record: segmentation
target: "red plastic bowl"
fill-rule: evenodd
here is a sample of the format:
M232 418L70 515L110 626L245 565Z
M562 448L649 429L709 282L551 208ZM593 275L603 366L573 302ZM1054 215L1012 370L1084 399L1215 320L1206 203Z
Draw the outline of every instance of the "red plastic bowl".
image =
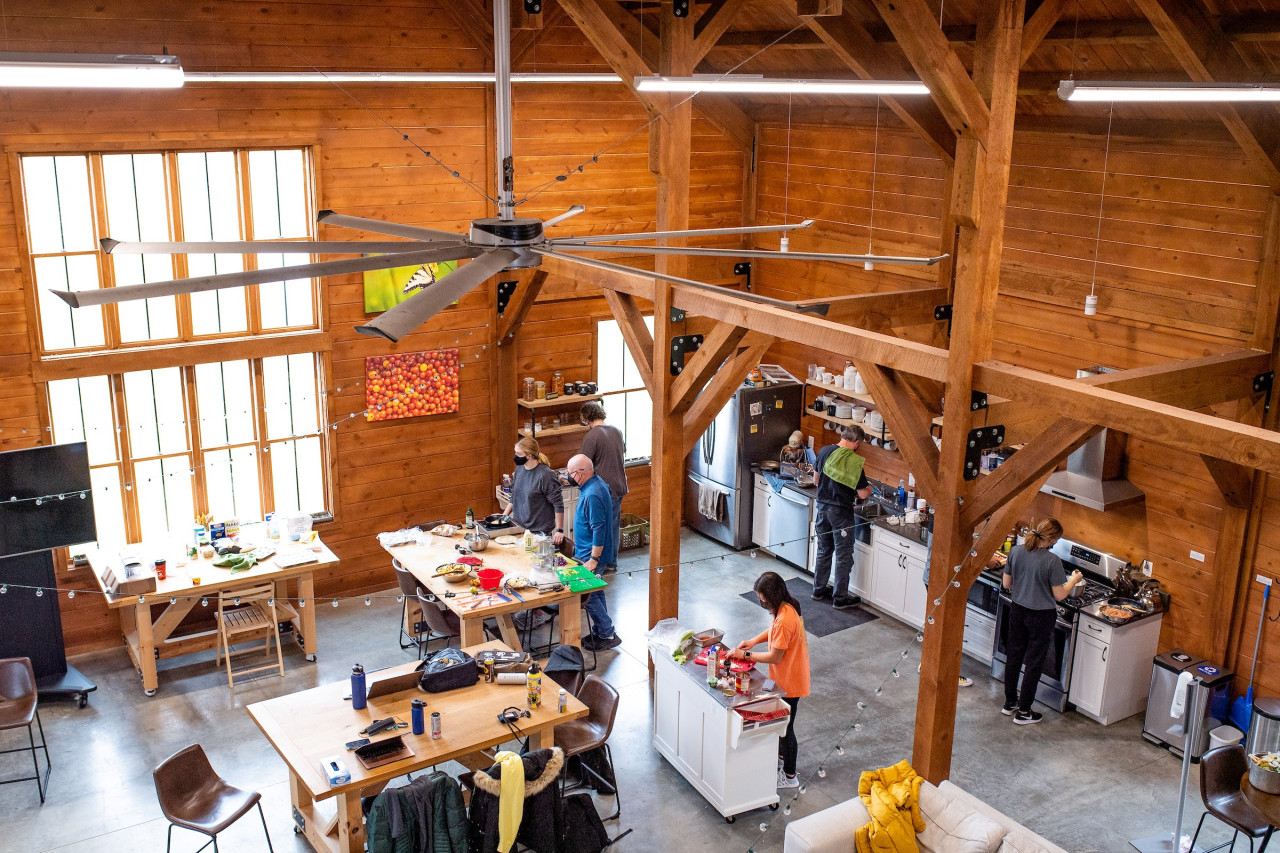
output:
M495 590L499 588L504 574L501 570L490 568L478 570L477 575L481 588L485 590Z

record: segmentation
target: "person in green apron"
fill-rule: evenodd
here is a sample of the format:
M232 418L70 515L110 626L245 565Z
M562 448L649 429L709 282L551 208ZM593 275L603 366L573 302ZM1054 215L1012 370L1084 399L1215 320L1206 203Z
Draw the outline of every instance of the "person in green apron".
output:
M865 438L865 433L859 425L841 427L839 443L825 447L818 453L815 473L817 488L817 517L815 525L817 548L812 598L818 601L830 599L835 608L853 608L861 599L849 595L849 584L855 549L854 525L856 521L854 506L869 497L872 491L865 474L865 459L855 452ZM834 567L834 586L828 586Z

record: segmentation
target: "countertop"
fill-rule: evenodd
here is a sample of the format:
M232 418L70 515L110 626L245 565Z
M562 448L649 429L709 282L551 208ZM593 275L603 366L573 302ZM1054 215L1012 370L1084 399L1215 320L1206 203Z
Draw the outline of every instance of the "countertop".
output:
M769 696L786 696L780 689L765 690L765 683L767 679L765 673L767 665L758 664L750 675L750 693L727 696L718 689L712 688L707 684L706 666L697 664L691 658L678 668L687 676L727 710Z
M908 524L890 525L886 517L882 516L873 520L874 526L926 548L930 548L930 542L925 536L925 531L922 525L917 523Z

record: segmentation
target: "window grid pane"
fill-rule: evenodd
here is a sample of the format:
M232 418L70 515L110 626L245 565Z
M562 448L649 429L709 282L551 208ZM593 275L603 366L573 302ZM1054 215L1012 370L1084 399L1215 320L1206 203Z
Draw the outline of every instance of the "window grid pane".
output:
M652 401L647 391L642 389L643 383L615 320L602 320L597 323L597 382L604 397L603 402L609 415L609 422L622 432L625 445L625 459L630 460L650 457L652 448ZM653 326L652 315L644 319L651 333Z

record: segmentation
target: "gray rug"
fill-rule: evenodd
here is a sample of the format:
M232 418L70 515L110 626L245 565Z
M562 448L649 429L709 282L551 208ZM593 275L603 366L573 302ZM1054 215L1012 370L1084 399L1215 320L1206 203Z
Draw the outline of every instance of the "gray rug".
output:
M813 588L812 581L805 578L793 578L787 581L787 587L792 596L800 602L803 620L807 632L817 637L822 637L875 620L879 617L860 606L852 609L837 609L832 606L830 600L820 601L811 600ZM759 603L755 591L749 591L741 594L742 598L754 604Z

